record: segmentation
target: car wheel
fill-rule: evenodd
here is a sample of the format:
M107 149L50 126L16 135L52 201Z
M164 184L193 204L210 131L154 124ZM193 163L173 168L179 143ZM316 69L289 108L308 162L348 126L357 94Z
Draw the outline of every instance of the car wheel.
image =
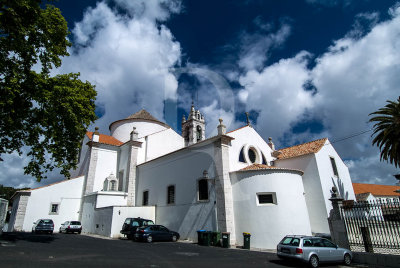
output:
M127 237L128 240L131 240L132 239L132 235L128 234Z
M78 231L78 234L81 234L81 231Z
M53 231L50 231L49 234L53 234Z
M344 256L344 264L346 265L350 265L352 260L350 254L346 253Z
M319 267L319 260L317 256L316 255L312 255L310 258L309 263L312 268L316 268Z
M177 236L175 235L172 236L172 241L175 242L178 240Z
M151 243L153 240L152 236L150 235L149 235L146 240L148 243Z

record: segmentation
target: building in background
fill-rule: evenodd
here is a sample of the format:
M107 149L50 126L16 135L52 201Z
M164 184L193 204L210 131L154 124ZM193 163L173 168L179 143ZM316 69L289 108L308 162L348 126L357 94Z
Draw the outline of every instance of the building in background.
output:
M81 220L84 232L113 237L118 237L125 218L132 217L148 218L179 232L182 239L197 240L197 230L203 229L230 233L231 244L242 244L243 232L252 233L252 246L260 248L275 248L277 243L287 234L329 233L327 218L331 207L330 190L335 185L345 199L355 199L353 188L348 169L327 138L279 150L276 150L271 138L267 143L250 124L227 133L221 118L217 136L205 138L206 118L192 106L188 117L182 119L182 136L144 110L110 124L110 135L100 134L98 129L86 134L80 154L78 168L71 173L73 178L35 189L17 192L13 198L13 206L9 230L31 231L33 221L42 218L52 218L56 229L66 220Z

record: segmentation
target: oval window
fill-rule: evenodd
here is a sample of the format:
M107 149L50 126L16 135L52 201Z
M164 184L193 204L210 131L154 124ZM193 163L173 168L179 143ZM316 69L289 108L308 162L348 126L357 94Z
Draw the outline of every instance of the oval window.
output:
M249 160L253 163L257 162L256 161L256 153L253 148L250 148L248 152Z

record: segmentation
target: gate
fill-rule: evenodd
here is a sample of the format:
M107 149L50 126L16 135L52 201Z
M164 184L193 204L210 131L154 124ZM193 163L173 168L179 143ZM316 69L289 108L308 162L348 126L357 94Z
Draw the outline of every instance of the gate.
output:
M345 224L350 249L354 251L360 251L380 253L400 254L400 206L399 202L383 202L379 201L361 202L356 203L352 201L344 201L340 211Z

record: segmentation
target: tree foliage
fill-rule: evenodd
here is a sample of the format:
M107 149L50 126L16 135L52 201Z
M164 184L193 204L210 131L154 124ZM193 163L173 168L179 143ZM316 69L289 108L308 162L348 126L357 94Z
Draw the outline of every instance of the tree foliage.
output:
M400 167L400 96L397 101L387 101L388 104L384 107L375 112L374 112L369 115L375 115L368 121L375 122L373 135L376 135L373 141L373 145L378 146L381 152L380 155L380 159L391 163L395 165L395 167Z
M87 128L96 118L94 110L95 106L96 91L90 83L79 80L79 73L74 73L51 76L51 70L61 66L62 58L69 55L67 49L71 45L67 38L68 32L67 24L59 9L49 5L43 8L40 0L0 0L0 122L0 156L14 152L21 154L26 149L31 162L24 168L25 173L36 177L38 181L45 177L45 173L52 170L56 167L61 169L62 174L69 177L69 170L76 167L78 153Z

